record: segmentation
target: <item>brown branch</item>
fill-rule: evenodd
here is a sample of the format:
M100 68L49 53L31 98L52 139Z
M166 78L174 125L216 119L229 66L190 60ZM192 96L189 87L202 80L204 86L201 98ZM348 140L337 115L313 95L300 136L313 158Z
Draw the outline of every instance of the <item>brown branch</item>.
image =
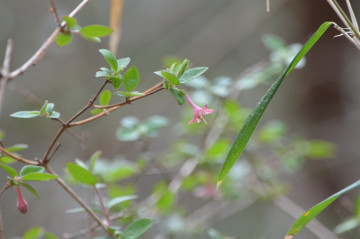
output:
M50 0L50 12L54 14L56 22L58 26L58 28L62 29L60 28L62 28L60 19L58 14L53 0Z
M71 197L81 205L84 209L97 223L102 229L110 235L112 234L109 232L107 227L95 213L87 206L85 202L83 202L81 198L59 177L55 179ZM45 166L44 166L47 171L52 174L58 176L51 168L47 163Z
M0 81L1 79L0 86L0 112L1 114L1 109L3 104L3 100L6 86L9 79L10 66L12 51L13 47L13 43L11 39L9 39L7 43L7 45L2 69L0 73Z
M36 65L46 52L49 47L61 30L60 28L57 28L43 44L34 54L33 56L20 67L9 74L9 81L17 77L22 74L32 66ZM69 15L69 17L73 17L91 0L83 0ZM65 22L61 22L61 26L65 26Z
M112 107L99 114L95 115L83 120L71 123L69 126L72 127L88 123L90 122L106 115L113 111L114 111L130 103L148 96L153 94L163 89L163 82L159 83L154 86L143 92L144 95L131 98L124 102L117 104L109 106L105 106L104 108ZM101 108L98 106L97 106L97 107Z
M24 157L19 156L8 151L2 146L0 144L0 151L4 154L18 161L19 162L20 162L30 165L40 165L40 163L36 161L31 160L23 158Z

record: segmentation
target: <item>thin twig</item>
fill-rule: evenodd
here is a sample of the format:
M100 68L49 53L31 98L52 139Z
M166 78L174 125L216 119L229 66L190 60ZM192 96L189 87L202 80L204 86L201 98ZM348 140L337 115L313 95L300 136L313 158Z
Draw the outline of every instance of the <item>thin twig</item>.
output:
M99 118L109 114L109 113L118 109L130 103L148 96L153 94L163 89L163 83L161 82L150 88L144 92L142 93L145 94L141 96L137 96L130 99L125 102L118 104L114 105L110 108L103 112L83 120L74 122L69 125L71 127L72 127L88 123Z
M7 83L9 80L9 76L11 59L13 44L11 39L9 39L7 43L7 45L2 69L0 73L0 113L1 115L2 104L3 106L3 101L5 90Z
M97 223L102 229L110 235L112 234L109 232L107 227L95 213L87 206L85 202L82 201L82 200L60 177L59 177L55 179L63 188L71 197L81 205L84 209ZM58 176L51 168L47 163L45 166L44 166L47 171L52 174Z
M22 74L32 66L36 65L38 61L42 58L51 44L55 39L56 37L60 32L60 28L56 28L56 29L51 35L42 45L34 54L32 57L21 66L17 69L13 71L9 74L9 80L11 80ZM69 17L73 17L91 0L83 0L69 15ZM61 22L61 26L65 26L65 22Z
M123 11L124 4L125 0L112 0L111 2L110 17L110 27L113 31L109 39L109 49L115 56L118 49L118 46L120 42L121 36L121 26Z
M31 160L23 158L24 157L19 156L8 151L2 146L0 146L0 151L4 154L18 161L19 162L20 162L30 165L39 165L40 163L36 161Z
M97 195L101 206L103 211L103 213L107 221L109 227L110 226L111 228L112 224L111 220L109 216L109 212L104 203L103 198L99 190L95 185L94 187L93 187Z
M60 28L62 28L60 19L57 12L55 5L53 0L50 0L50 12L54 14L56 22L58 26L58 28L62 29Z

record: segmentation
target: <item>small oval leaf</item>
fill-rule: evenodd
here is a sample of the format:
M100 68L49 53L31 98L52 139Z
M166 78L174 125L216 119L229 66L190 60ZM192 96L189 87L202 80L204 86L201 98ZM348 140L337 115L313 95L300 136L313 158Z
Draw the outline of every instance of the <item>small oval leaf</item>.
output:
M116 57L108 50L106 49L100 49L99 51L103 56L105 59L109 64L114 71L117 71L118 69L118 65Z
M180 83L185 83L194 79L200 76L206 71L207 71L208 67L196 67L198 68L193 68L186 71L181 75L180 80L179 78Z
M143 218L134 222L129 226L126 228L121 237L121 239L136 239L140 237L142 235L152 226L153 222L152 220L144 218Z
M32 118L40 116L40 111L18 111L20 112L16 112L10 115L11 117L20 118Z
M87 170L82 167L70 162L68 163L67 164L67 168L72 177L77 181L84 184L91 186L95 186L96 182L96 178Z
M89 38L96 37L104 37L112 33L112 29L108 27L101 25L90 25L85 27L80 30L80 34L85 37L91 37Z
M44 173L30 173L23 176L22 175L22 180L25 181L46 181L54 179L58 177L58 176L50 174Z
M108 102L109 104L111 98L111 94L110 90L105 90L100 96L99 101L102 106L104 106L108 105Z
M123 83L125 89L129 92L133 91L135 89L139 82L139 74L137 68L134 66L133 66L124 74Z

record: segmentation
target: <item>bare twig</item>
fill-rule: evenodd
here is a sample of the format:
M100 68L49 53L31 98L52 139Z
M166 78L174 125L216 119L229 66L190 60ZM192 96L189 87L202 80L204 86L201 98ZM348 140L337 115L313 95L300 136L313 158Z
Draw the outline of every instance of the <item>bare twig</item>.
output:
M110 235L112 234L109 232L107 227L93 211L87 206L85 202L83 202L81 198L77 196L77 195L63 180L59 177L55 179L63 188L71 197L81 205L84 209L97 223L102 229ZM51 167L47 164L44 166L47 171L52 174L58 176L51 168Z
M18 161L19 162L20 162L30 165L39 165L40 163L36 161L31 161L33 160L26 159L22 157L12 153L8 151L2 146L0 146L0 151L4 154Z
M9 80L11 80L17 77L22 74L32 66L36 65L46 52L49 47L61 30L60 28L57 28L51 35L43 44L34 54L33 56L20 67L9 74ZM73 17L91 0L83 0L69 15L69 17ZM65 26L65 22L61 22L61 26Z
M54 14L56 22L58 26L58 28L62 29L60 28L62 28L60 19L57 12L55 5L53 0L50 0L50 12Z
M111 108L110 108L103 112L83 120L74 122L69 125L71 127L72 127L88 123L99 118L109 114L109 113L118 109L130 103L148 96L153 94L163 89L163 83L161 82L150 88L144 92L142 93L145 95L134 97L122 103L111 105ZM105 108L108 108L110 106L105 106ZM103 108L101 107L96 107L99 108Z
M0 73L0 112L1 114L1 109L3 104L3 100L6 86L9 79L10 66L12 50L13 48L13 44L11 39L9 39L7 43L7 46L3 63L3 65L2 69Z
M99 190L95 185L94 187L93 187L97 195L101 206L103 211L103 213L107 221L109 227L110 226L111 228L112 224L111 219L110 220L109 212L104 203L103 198Z

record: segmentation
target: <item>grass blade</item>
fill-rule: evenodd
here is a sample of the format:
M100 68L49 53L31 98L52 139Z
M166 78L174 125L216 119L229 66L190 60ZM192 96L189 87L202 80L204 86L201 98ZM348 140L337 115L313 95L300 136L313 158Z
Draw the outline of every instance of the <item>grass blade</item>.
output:
M321 212L334 201L343 194L359 186L360 186L360 179L352 184L338 192L334 194L318 204L313 207L306 212L296 220L285 237L285 239L291 239L297 235L307 224Z
M333 23L329 22L324 22L318 29L315 33L308 41L299 52L295 57L288 67L283 73L273 84L268 91L260 101L247 119L244 125L240 131L234 143L231 148L223 165L218 179L217 186L219 187L226 176L243 151L251 136L268 105L277 91L283 80L295 67L296 65L306 54L319 39L329 27Z

